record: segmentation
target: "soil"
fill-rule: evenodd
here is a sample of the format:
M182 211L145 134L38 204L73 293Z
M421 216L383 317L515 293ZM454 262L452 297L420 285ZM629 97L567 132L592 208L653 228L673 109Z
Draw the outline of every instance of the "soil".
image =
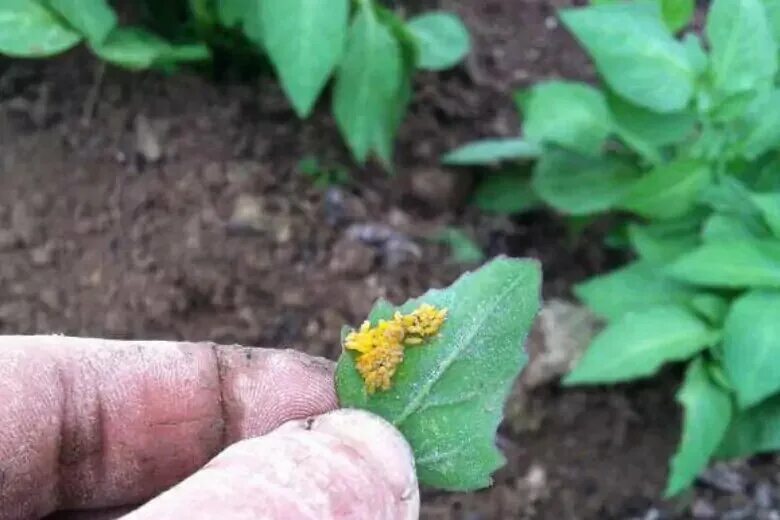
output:
M272 79L231 85L188 75L132 74L103 66L81 50L48 62L0 61L0 309L0 333L54 333L121 338L189 339L273 347L288 346L335 359L341 325L359 323L378 296L399 302L430 287L445 286L468 267L451 262L446 248L430 239L447 226L462 228L489 254L539 257L545 268L545 297L569 297L570 284L613 266L620 258L601 247L605 226L597 224L577 236L555 215L536 213L513 219L483 214L464 204L475 172L441 170L436 159L447 150L474 138L514 134L519 126L509 93L546 77L593 79L593 68L553 17L556 9L572 3L564 0L488 0L461 2L424 2L457 10L464 17L474 38L474 51L463 66L447 73L419 75L413 105L399 137L397 175L391 178L372 165L359 170L350 163L325 104L309 122L298 121ZM669 457L679 437L679 412L672 398L680 375L673 370L649 382L625 387L564 391L553 384L532 392L520 414L502 426L499 442L509 461L490 489L473 494L425 493L422 517L468 519L540 518L545 519L776 518L778 466L772 457L715 468L690 494L672 503L660 501ZM348 184L321 188L296 169L301 157L313 154L326 164L347 167L353 179Z

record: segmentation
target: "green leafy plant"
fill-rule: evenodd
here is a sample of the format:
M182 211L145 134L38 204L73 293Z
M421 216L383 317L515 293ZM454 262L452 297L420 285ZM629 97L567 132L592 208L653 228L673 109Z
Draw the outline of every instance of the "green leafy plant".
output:
M417 69L440 70L456 65L468 52L470 44L468 32L456 16L445 12L427 13L406 21L374 0L261 0L254 2L243 0L189 0L180 7L176 1L163 4L148 0L138 0L152 13L153 23L176 37L174 43L145 28L119 26L116 15L106 0L4 0L0 5L0 53L16 57L38 58L60 54L84 41L99 58L128 69L169 68L183 63L208 61L211 47L225 48L236 53L249 46L259 56L268 59L296 113L302 118L309 116L329 81L334 78L332 109L337 123L355 159L361 163L374 153L387 169L391 167L394 140L411 94L411 77ZM177 9L185 11L183 22L174 14Z
M595 1L592 6L563 10L559 17L591 56L602 81L599 87L568 81L545 81L515 96L524 120L524 137L472 143L443 157L452 165L490 164L513 159L521 165L485 176L476 194L481 207L498 211L526 211L535 199L570 217L582 218L614 211L626 216L620 223L635 259L616 271L588 280L575 288L575 294L608 323L564 382L569 385L615 383L653 376L666 363L684 361L690 363L677 398L685 411L682 438L672 462L666 494L673 495L687 488L712 457L730 457L780 449L780 87L778 67L780 31L780 0L714 0L707 15L703 38L691 31L676 35L692 18L694 1ZM480 193L496 194L480 201ZM506 192L513 188L514 204Z
M451 255L450 258L452 262L460 264L473 264L481 262L485 259L485 254L479 246L467 233L460 229L453 227L447 227L432 237L433 241L445 244L449 247Z
M314 186L318 188L323 189L334 186L342 186L350 183L350 177L348 171L344 168L340 166L324 166L315 156L306 156L297 165L298 172L312 180Z
M336 387L341 406L366 409L380 415L400 429L414 451L420 483L448 490L474 490L491 484L490 475L505 462L495 443L496 430L502 417L502 408L514 380L527 361L522 345L539 306L541 270L535 261L497 258L476 271L464 275L447 289L431 291L398 307L382 300L375 304L366 323L357 330L346 327L343 334L345 348L336 368Z

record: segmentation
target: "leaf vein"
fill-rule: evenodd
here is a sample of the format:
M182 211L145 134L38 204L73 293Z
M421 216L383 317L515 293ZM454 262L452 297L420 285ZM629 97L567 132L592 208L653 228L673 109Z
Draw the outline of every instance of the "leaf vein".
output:
M500 304L502 300L524 281L524 277L518 276L514 281L506 286L486 307L480 318L472 328L470 333L459 341L446 356L441 364L432 371L430 377L420 386L420 390L409 401L398 417L393 420L393 424L398 427L404 423L410 416L419 411L424 401L428 396L433 387L440 379L467 346L471 344L479 332L483 324L489 319L495 318L493 312Z

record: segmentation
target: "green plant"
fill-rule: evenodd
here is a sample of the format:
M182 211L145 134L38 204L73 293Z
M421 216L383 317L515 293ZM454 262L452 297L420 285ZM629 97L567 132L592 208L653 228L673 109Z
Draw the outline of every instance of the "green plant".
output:
M301 174L311 179L315 187L322 189L334 186L342 186L350 183L350 177L348 171L344 168L340 166L333 166L331 167L323 166L317 158L313 156L306 156L297 164L297 171Z
M181 63L205 61L210 57L210 46L238 53L250 48L270 61L288 98L299 117L308 117L329 80L333 77L332 109L337 123L355 159L362 164L373 152L387 169L391 167L394 139L411 94L411 76L416 69L439 70L453 66L467 53L470 45L468 33L458 18L448 12L428 13L406 21L374 0L259 0L194 0L166 2L139 0L150 14L152 26L160 27L177 41L173 43L144 28L119 26L116 15L106 0L4 0L0 5L0 53L16 57L46 57L66 51L83 41L102 59L129 69L170 68Z
M453 227L448 227L443 229L433 236L431 240L445 244L450 248L450 260L455 263L462 264L475 264L481 262L485 259L485 254L479 246L467 233L460 229Z
M336 388L341 406L366 409L380 415L396 426L409 442L415 455L418 478L423 484L449 490L471 490L491 485L490 474L505 462L495 443L496 431L502 416L503 406L514 380L528 360L522 346L539 306L541 271L537 263L527 260L497 258L476 271L464 275L448 288L431 291L396 308L382 299L375 304L366 322L356 331L346 326L342 334L344 349L336 368Z
M687 488L712 457L728 457L780 449L780 91L778 79L778 44L780 40L780 0L713 0L707 16L703 42L693 31L675 35L691 19L694 1L645 1L601 1L597 5L561 11L561 20L591 56L602 81L601 87L566 81L546 81L515 97L524 119L524 139L487 140L452 152L443 159L452 164L479 164L517 158L535 164L487 176L479 190L498 192L515 186L516 208L507 203L507 196L481 199L482 207L521 212L537 199L565 214L580 218L617 210L627 216L622 224L635 259L617 271L591 279L575 288L575 294L608 323L564 382L569 385L615 383L655 375L660 367L675 360L690 362L678 398L685 411L682 438L672 462L666 494L673 495Z

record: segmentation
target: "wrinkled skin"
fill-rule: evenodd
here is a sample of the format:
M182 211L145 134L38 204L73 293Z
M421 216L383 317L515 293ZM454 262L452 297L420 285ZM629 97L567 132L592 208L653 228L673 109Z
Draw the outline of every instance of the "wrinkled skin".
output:
M419 509L419 497L410 449L400 434L378 417L356 410L331 411L337 407L330 362L291 351L255 349L175 342L128 342L48 336L26 337L0 336L0 520L41 518L56 511L91 511L87 513L56 513L54 518L197 519L416 519Z

